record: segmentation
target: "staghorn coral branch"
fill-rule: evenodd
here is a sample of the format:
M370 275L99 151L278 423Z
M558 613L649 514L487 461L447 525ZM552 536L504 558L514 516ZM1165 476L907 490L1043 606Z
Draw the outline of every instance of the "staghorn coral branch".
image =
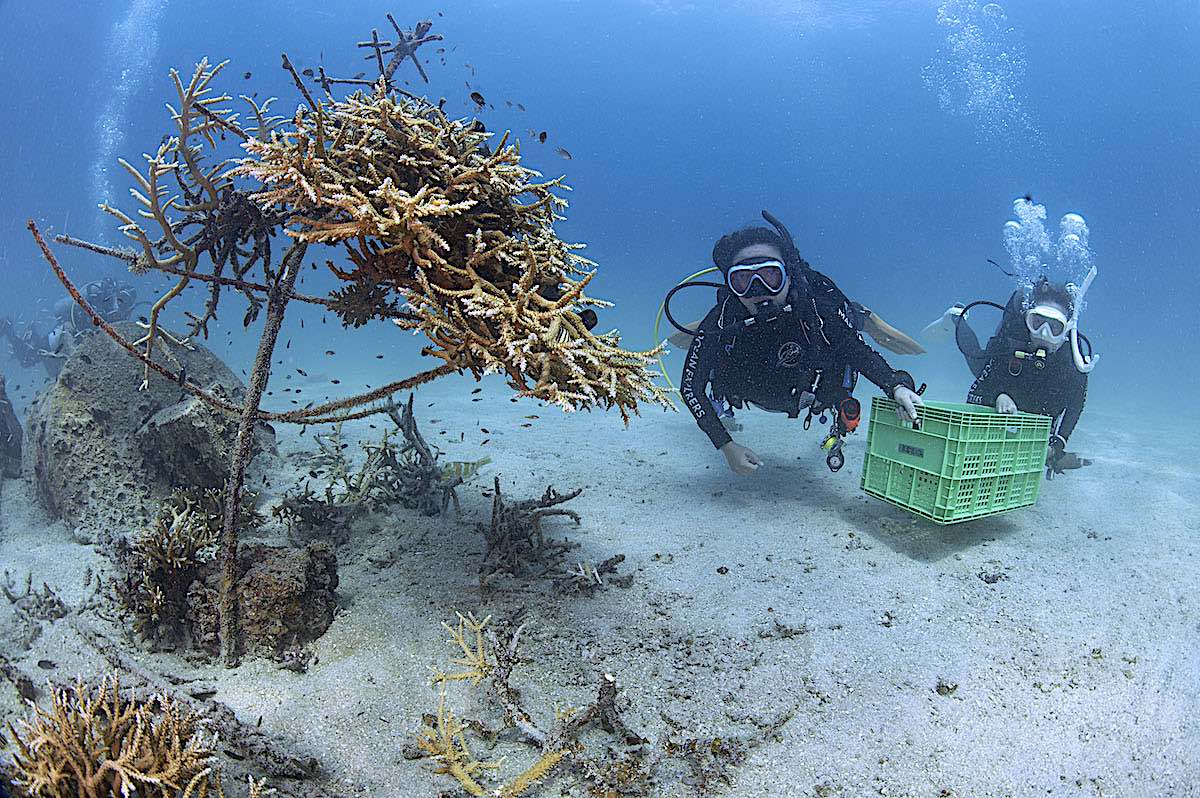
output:
M320 120L300 113L290 134L244 142L247 154L230 173L259 181L265 189L250 196L263 207L281 204L295 211L293 238L314 243L346 243L354 268L335 268L331 271L362 294L393 290L405 300L413 317L398 320L400 328L423 332L432 344L422 352L476 376L503 372L517 393L549 401L569 410L595 406L616 407L627 422L642 399L669 406L664 393L652 381L648 368L660 350L632 353L621 348L616 333L593 334L578 315L583 307L605 305L583 293L593 273L582 268L588 262L554 234L555 209L565 204L552 192L561 182L534 183L535 173L519 165L519 152L502 137L493 152L483 146L489 135L461 122L451 121L430 105L379 93L329 101ZM336 132L335 144L318 153L312 148L322 122ZM517 200L531 194L531 203Z
M119 345L144 364L146 368L179 385L183 390L214 408L231 415L240 414L243 409L222 399L186 380L185 375L168 369L147 356L133 343L127 340L94 310L67 275L48 246L34 220L28 220L27 225L48 264L70 295L94 324ZM257 421L309 424L334 423L381 413L386 409L377 407L344 416L330 415L338 412L373 403L403 390L407 390L456 371L453 366L444 365L394 382L368 392L308 408L276 413L258 410L255 415Z

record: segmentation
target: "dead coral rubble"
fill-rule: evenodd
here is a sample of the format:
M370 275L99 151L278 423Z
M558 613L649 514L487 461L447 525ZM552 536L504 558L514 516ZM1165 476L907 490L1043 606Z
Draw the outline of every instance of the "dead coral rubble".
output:
M118 676L111 675L94 688L78 681L74 688L54 690L49 710L34 706L30 714L15 727L8 726L14 750L11 767L14 786L36 798L105 798L134 795L150 798L203 798L210 794L225 796L214 766L216 739L205 731L198 715L164 694L140 702L123 697ZM263 796L263 784L250 780L250 797Z
M549 486L540 498L509 502L502 497L499 476L495 477L491 518L488 524L478 523L477 528L486 541L486 550L480 570L480 587L487 588L502 575L523 576L530 572L545 573L558 565L564 553L579 544L564 540L550 540L543 534L542 521L545 517L562 516L570 518L577 526L580 522L580 516L572 510L556 506L580 496L582 488L562 495Z
M553 722L544 727L522 703L520 693L509 681L519 661L518 644L523 625L516 628L504 642L488 625L490 617L479 621L472 615L460 616L457 630L444 625L451 633L451 643L465 655L451 662L461 670L452 673L436 672L433 681L440 691L437 712L428 716L406 756L430 758L435 764L435 772L452 776L467 793L476 796L518 797L565 766L584 783L592 795L623 795L630 783L648 784L651 777L645 739L628 728L621 717L615 678L607 674L601 675L596 700L584 708L555 710ZM535 760L501 787L488 786L489 774L499 770L501 762L479 762L470 750L466 732L486 729L482 723L458 719L446 705L448 683L465 681L486 686L489 695L502 707L505 727L513 729L538 753ZM585 730L595 725L614 738L615 749L605 745L600 753L592 754L581 739ZM619 766L611 760L615 755L623 760Z
M487 461L441 463L439 451L429 445L420 433L413 414L413 399L411 394L402 412L390 405L387 410L396 430L385 430L378 442L363 445L364 457L362 464L355 467L347 453L348 445L342 441L342 424L336 425L330 433L314 435L319 451L310 458L310 476L324 474L329 479L318 494L308 481L288 491L271 512L287 525L291 533L305 536L321 530L337 539L345 526L366 514L398 506L418 510L426 515L444 514L452 502L458 514L461 510L456 490ZM403 438L402 445L395 442L397 430Z

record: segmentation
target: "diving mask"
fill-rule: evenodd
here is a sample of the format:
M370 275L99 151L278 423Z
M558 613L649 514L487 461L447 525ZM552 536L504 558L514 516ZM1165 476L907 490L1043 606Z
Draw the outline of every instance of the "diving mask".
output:
M1068 335L1071 323L1064 312L1057 306L1053 304L1041 304L1028 309L1025 318L1026 326L1034 340L1050 349L1055 350L1064 343Z
M776 259L756 259L751 261L738 263L732 266L726 274L726 282L730 290L738 297L744 297L758 293L774 295L783 291L787 283L787 274L784 264Z

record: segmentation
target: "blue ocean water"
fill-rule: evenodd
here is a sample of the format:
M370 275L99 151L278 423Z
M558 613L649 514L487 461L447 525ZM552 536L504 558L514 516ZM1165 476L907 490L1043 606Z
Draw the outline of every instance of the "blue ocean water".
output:
M1087 219L1089 259L1099 270L1080 323L1101 356L1076 441L1097 466L1044 487L1043 500L1027 511L949 529L922 524L857 492L857 467L828 475L813 430L801 447L777 431L782 419L749 416L747 435L773 468L739 483L689 419L652 412L626 437L616 416L560 416L497 399L498 379L469 401L467 377L428 389L424 423L475 425L444 448L456 459L491 454L513 494L536 495L551 477L583 485L585 555L596 561L621 550L663 603L574 605L555 632L585 618L601 630L565 652L563 671L608 664L598 652L647 607L676 613L680 655L662 666L684 682L694 678L691 622L702 628L695 656L793 636L812 659L769 657L747 692L800 692L805 714L788 728L790 752L815 750L816 764L785 760L781 769L871 772L918 750L921 787L984 783L990 762L1016 751L1009 775L1020 786L1111 781L1158 776L1158 762L1195 761L1196 594L1183 570L1195 553L1195 445L1200 445L1195 340L1200 234L1200 12L1194 0L1150 4L955 0L451 0L407 3L138 0L46 3L0 0L1 77L0 318L45 317L65 294L38 254L24 223L118 246L125 241L98 202L132 208L118 156L137 164L169 128L170 70L229 59L220 89L279 97L274 110L289 115L301 101L279 62L284 51L299 68L371 74L356 46L392 12L405 27L426 18L445 39L445 63L427 47L429 84L404 64L405 87L521 140L525 163L572 186L562 237L584 243L599 272L588 293L615 303L599 325L619 328L630 348L649 349L671 331L652 329L663 296L679 280L709 266L713 241L768 209L786 221L807 260L892 324L914 335L953 302L1005 301L1015 286L989 259L1010 266L1003 229L1024 194L1045 210L1050 240L1068 212ZM352 545L338 641L356 659L329 657L319 678L407 718L385 729L313 690L297 703L296 738L375 736L339 777L398 761L396 741L430 708L420 631L435 600L474 598L475 529L460 524L454 548L404 538L410 578L370 575ZM383 323L348 331L301 308L290 310L277 356L331 392L413 373L422 341ZM951 343L941 342L919 357L888 356L939 399L961 401L972 378ZM237 370L252 358L257 336L241 334L242 304L229 299L208 343ZM58 256L78 283L124 273L113 261L58 245ZM21 412L46 375L15 364L0 341L0 369ZM636 666L660 660L634 636L621 684L659 685ZM699 289L679 296L677 316L698 319L713 298ZM410 697L374 657L391 655L422 692ZM11 534L9 552L25 546L29 569L59 556ZM335 281L319 270L303 273L303 291L322 295ZM959 699L939 701L944 672L963 680ZM758 770L743 794L766 794L778 784ZM483 518L491 504L472 486L468 517ZM152 275L135 282L144 300L166 285ZM656 618L641 631L654 640L677 630ZM1174 772L1162 782L1194 788L1196 774ZM252 686L242 692L247 718L260 712ZM815 776L788 794L825 794ZM683 358L674 350L664 360L675 383ZM407 536L418 524L407 516L388 519ZM1078 676L1104 660L1109 680ZM1063 767L1042 751L1057 734ZM718 580L747 563L745 582ZM986 336L991 317L981 311L975 327ZM263 697L278 686L260 670ZM287 446L308 446L290 428Z
M618 303L602 322L620 327L631 346L651 346L651 322L663 294L678 279L708 265L714 238L770 209L789 223L804 257L893 324L914 333L954 301L1006 298L1012 283L984 260L1005 258L1001 233L1014 198L1030 192L1054 220L1070 211L1087 218L1098 275L1082 323L1106 361L1094 377L1093 402L1140 394L1187 396L1197 387L1194 369L1179 367L1197 304L1196 252L1200 250L1200 80L1198 12L1193 4L902 2L459 2L406 5L402 18L430 17L454 51L430 62L428 87L409 74L416 89L447 98L452 113L472 114L469 90L478 89L490 104L479 115L490 128L520 137L528 164L573 186L563 236L586 243L600 270L592 292ZM354 46L388 9L376 3L188 3L157 1L44 4L10 1L0 5L0 20L12 38L0 55L6 89L0 102L6 156L0 163L0 262L13 287L0 298L0 314L19 314L61 296L23 227L29 216L51 229L118 243L120 236L95 206L102 198L124 203L128 184L114 158L138 159L162 134L172 66L186 72L198 58L231 59L223 88L278 95L281 110L298 102L278 61L284 50L300 65L359 72L361 54ZM928 372L934 396L958 397L968 378L953 352L936 351L903 364L917 375ZM80 280L115 270L102 259L71 251L63 256ZM679 306L701 312L709 297L690 295ZM529 130L549 132L545 145L530 140Z

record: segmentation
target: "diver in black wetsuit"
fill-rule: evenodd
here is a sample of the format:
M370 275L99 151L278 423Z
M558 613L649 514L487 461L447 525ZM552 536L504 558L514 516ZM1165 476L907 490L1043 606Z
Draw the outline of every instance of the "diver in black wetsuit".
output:
M801 258L785 228L765 211L764 215L777 228L750 227L722 237L713 248L713 260L726 279L718 289L716 306L707 314L695 332L687 354L680 389L683 398L702 430L725 456L731 469L740 474L752 473L763 462L755 452L733 441L719 417L719 404L726 403L739 408L748 404L796 418L805 409L809 418L850 399L859 372L898 402L897 414L913 421L922 402L908 373L892 369L880 355L863 341L852 321L849 301L829 278L815 271ZM857 423L857 402L853 422Z
M953 312L956 342L976 378L967 395L967 403L991 406L1001 413L1025 412L1046 415L1056 420L1046 464L1048 477L1088 465L1092 462L1064 449L1082 413L1086 399L1089 373L1096 360L1086 339L1077 330L1078 304L1093 274L1082 289L1074 294L1064 285L1052 283L1045 276L1034 286L1028 299L1023 291L1014 292L1004 308L1001 324L984 349L980 347L976 335L967 322L963 311ZM1080 339L1087 345L1088 355L1084 355L1080 346Z

